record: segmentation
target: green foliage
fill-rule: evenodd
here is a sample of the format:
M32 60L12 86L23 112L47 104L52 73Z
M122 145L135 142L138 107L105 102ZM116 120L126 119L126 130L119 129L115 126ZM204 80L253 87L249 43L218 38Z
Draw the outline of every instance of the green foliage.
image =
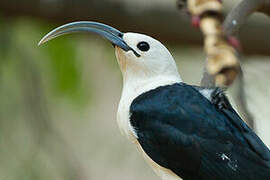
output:
M71 104L74 111L74 107L78 106L78 110L82 109L89 101L89 90L85 90L82 85L82 75L80 70L83 69L77 58L79 52L76 39L60 38L46 45L39 47L37 45L42 36L52 29L49 25L37 21L33 19L13 19L3 18L0 22L0 105L0 156L3 162L0 166L0 179L14 180L19 179L54 179L59 176L57 179L77 179L72 177L68 178L69 174L63 172L61 173L57 172L63 169L71 174L73 173L67 162L68 155L64 158L60 159L58 155L53 158L49 157L55 153L50 153L50 146L43 142L46 141L53 142L59 139L57 143L59 147L56 151L55 154L63 154L61 151L69 148L62 147L64 143L61 139L61 135L54 135L48 140L48 134L57 134L54 129L51 117L50 106L57 99ZM44 162L51 163L58 162L55 168L46 170ZM46 156L46 159L36 159L41 155ZM38 151L42 148L42 152Z
M55 92L60 96L62 95L75 99L82 99L83 94L83 90L81 88L80 90L81 80L81 75L78 69L79 69L78 64L76 61L76 42L73 40L66 38L59 38L48 45L46 46L45 51L49 58L51 68L52 76L52 81Z
M21 66L22 70L27 69L26 62L35 73L35 74L42 82L43 88L49 88L48 93L53 95L58 98L63 98L71 100L73 104L82 105L88 102L87 100L89 96L86 93L85 89L82 88L82 78L80 70L81 68L77 56L78 56L77 39L59 38L40 47L37 46L38 41L48 32L54 27L29 19L22 19L16 20L10 19L11 23L3 23L5 28L1 29L0 40L1 43L0 48L0 57L1 59L0 64L8 60L15 62L16 66Z

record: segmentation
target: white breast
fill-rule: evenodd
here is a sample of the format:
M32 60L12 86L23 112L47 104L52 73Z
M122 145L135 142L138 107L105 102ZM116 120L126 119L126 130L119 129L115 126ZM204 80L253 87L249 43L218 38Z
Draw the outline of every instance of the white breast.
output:
M142 154L145 159L152 168L157 175L163 180L181 180L181 178L175 174L170 170L162 167L153 161L144 151L140 145L137 139L137 135L130 123L130 121L129 116L130 118L129 112L129 108L132 101L133 100L127 99L124 101L120 101L118 110L117 119L119 127L122 133L126 135L128 138L130 140L135 144L137 148Z
M129 84L124 85L120 102L118 108L117 119L118 125L122 133L128 137L128 139L132 141L137 147L149 164L157 174L163 180L181 180L181 178L174 174L171 170L164 168L160 166L156 163L144 152L139 143L137 140L137 135L130 123L130 106L133 100L141 94L148 91L156 88L160 86L169 85L181 82L180 78L165 77L159 78L161 77L157 77L157 79L152 79L146 82L142 82L140 85L135 87Z

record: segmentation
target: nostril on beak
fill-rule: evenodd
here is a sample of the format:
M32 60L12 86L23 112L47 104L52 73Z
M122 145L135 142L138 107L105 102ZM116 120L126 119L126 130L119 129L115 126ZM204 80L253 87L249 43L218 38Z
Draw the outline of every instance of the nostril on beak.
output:
M120 37L122 40L123 36L123 33L118 33L116 36ZM112 45L115 49L116 44L112 43Z
M119 33L118 36L121 38L123 38L124 33L123 35L123 33Z

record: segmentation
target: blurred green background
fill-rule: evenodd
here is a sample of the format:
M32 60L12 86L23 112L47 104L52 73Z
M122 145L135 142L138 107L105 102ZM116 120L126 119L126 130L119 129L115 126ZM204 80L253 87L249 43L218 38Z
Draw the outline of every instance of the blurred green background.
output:
M145 162L134 146L121 136L116 123L116 112L121 93L122 82L121 75L114 54L114 50L108 42L95 35L74 35L58 38L38 48L37 42L48 32L59 25L76 20L94 20L111 25L125 32L130 31L145 33L159 39L169 48L176 60L183 79L187 82L193 84L199 84L205 57L202 46L202 38L200 32L190 27L190 23L183 14L177 12L175 1L149 0L75 0L0 0L0 7L0 162L0 180L41 180L46 179L69 180L104 180L115 179L122 180L149 179L158 179ZM270 25L268 17L257 15L250 19L243 27L240 37L243 43L243 54L242 61L246 85L248 106L256 121L256 129L267 145L270 145L270 114L269 110L270 90L270 40L269 35ZM240 1L225 1L227 10ZM233 97L233 88L227 93Z

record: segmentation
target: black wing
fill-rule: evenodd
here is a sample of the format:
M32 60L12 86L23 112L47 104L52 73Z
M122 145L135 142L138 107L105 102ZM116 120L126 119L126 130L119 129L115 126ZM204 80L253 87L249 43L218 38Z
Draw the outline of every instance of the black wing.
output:
M154 90L145 93L135 99L132 104L130 109L131 117L131 123L137 133L139 143L150 158L160 165L171 170L185 180L252 180L256 179L263 180L270 180L270 173L269 150L250 128L245 124L233 109L227 101L227 108L219 108L205 98L195 89L191 86L182 83L169 86L160 87ZM226 97L224 96L226 102Z

